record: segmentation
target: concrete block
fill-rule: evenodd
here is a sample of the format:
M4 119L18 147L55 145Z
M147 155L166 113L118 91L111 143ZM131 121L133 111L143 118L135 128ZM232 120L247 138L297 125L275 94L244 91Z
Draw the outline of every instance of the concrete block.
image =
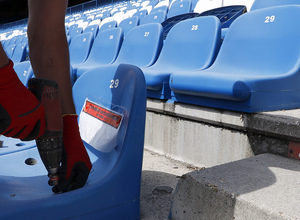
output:
M271 154L263 154L257 156L213 167L198 171L191 172L182 176L177 185L171 212L172 219L207 220L233 219L237 220L252 219L259 220L300 219L300 210L299 206L300 196L300 161Z

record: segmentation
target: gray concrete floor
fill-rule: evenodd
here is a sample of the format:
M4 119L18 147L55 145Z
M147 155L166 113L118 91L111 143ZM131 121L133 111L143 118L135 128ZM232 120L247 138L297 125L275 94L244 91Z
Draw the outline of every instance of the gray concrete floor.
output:
M141 193L141 220L164 220L168 219L172 201L174 197L174 192L178 181L181 176L198 168L176 161L166 157L147 150L144 151L143 168L142 174Z

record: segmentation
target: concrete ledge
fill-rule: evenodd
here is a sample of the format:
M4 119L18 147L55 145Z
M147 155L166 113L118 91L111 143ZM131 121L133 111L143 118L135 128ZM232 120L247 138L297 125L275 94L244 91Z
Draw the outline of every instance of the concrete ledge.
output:
M300 195L300 177L299 173L300 169L300 161L270 154L263 154L261 155L201 170L192 172L182 176L177 185L171 212L172 219L194 219L205 220L234 219L275 220L284 219L300 219L300 211L299 207Z
M160 100L148 99L147 104L146 132L145 139L145 148L174 159L200 167L202 166L209 167L218 165L238 160L265 153L271 153L287 157L289 154L289 146L291 141L300 142L300 110L269 112L264 112L255 114L243 113L192 105L180 103L168 103Z

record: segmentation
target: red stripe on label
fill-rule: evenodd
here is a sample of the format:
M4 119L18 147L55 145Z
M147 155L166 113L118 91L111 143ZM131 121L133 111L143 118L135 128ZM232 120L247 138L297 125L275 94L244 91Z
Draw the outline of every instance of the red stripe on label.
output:
M112 126L116 128L120 125L122 118L122 116L117 114L113 112L103 108L87 100L84 108L83 109L84 112Z

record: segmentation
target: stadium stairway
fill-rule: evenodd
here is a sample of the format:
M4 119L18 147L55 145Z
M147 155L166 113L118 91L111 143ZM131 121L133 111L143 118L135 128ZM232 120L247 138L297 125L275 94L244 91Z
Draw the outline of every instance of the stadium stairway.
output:
M177 184L177 188L173 193L174 199L170 218L175 219L259 219L299 219L300 211L297 206L300 198L296 192L300 190L299 179L300 163L295 159L300 159L299 155L300 149L300 109L293 110L253 113L244 113L179 103L169 103L153 99L147 99L147 109L145 143L145 149L188 164L192 167L205 168L182 176ZM170 165L167 172L171 175L174 171Z

